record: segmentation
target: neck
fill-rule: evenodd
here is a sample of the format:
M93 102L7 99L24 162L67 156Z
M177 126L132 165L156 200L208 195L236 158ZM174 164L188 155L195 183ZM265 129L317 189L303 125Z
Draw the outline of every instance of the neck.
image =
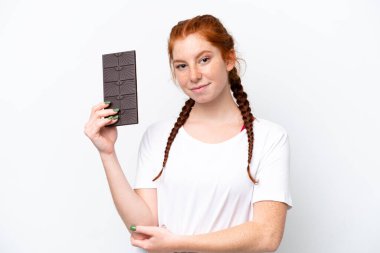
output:
M235 102L228 85L219 97L211 102L207 103L195 103L190 114L189 120L190 119L193 121L198 121L214 123L235 123L241 121L241 113L238 107Z

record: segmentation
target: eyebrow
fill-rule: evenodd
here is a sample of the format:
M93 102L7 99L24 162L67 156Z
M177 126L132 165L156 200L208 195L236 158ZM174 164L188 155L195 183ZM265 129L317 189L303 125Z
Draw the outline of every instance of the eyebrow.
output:
M200 52L196 55L195 59L196 58L197 58L201 55L205 53L212 53L212 51L208 50L204 50ZM172 61L174 62L172 63L181 62L187 62L185 60L177 59Z

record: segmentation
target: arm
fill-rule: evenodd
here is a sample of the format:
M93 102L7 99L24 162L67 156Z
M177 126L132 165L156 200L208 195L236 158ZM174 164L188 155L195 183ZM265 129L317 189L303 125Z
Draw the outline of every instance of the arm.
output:
M117 111L110 109L106 109L110 104L110 102L102 102L92 107L90 117L84 128L84 133L93 143L99 152L105 171L112 196L118 212L124 222L128 227L132 224L157 225L157 206L156 189L143 189L139 192L136 193L131 187L126 178L118 161L114 147L117 137L117 131L116 127L104 127L108 125L115 123L117 119L111 118L109 116L114 116Z
M156 203L156 190L152 189L140 190L139 195L134 191L127 180L123 172L115 153L114 152L110 154L100 154L105 171L112 196L114 202L117 210L124 223L128 228L132 225L137 224L142 224L148 226L157 226L157 212L154 203Z
M286 131L282 128L272 123L263 122L262 135L265 139L259 148L263 150L260 161L260 165L257 169L257 178L260 182L255 188L252 198L253 206L253 220L237 226L214 232L190 236L174 235L169 231L162 228L154 227L137 226L137 232L146 234L148 238L144 240L138 240L131 238L132 245L148 250L150 252L215 252L262 252L275 251L278 247L282 239L288 207L292 205L289 188L289 145Z
M204 234L188 236L180 236L172 234L168 231L164 231L162 228L138 226L136 232L143 233L151 237L148 239L142 240L138 240L131 238L132 245L143 248L151 252L162 252L166 251L185 252L226 252L272 252L277 249L282 239L285 223L287 209L287 205L281 202L271 201L262 201L254 204L254 217L253 221L248 222L226 229L214 232Z
M228 229L201 235L187 236L182 239L179 246L184 246L185 251L208 252L272 252L277 249L281 241L284 229L286 215L287 205L280 202L266 201L254 203L254 220Z

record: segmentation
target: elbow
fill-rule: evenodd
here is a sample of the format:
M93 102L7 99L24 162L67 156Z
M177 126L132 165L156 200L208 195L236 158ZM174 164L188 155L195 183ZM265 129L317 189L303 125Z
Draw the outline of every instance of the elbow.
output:
M265 237L262 242L262 251L265 252L274 252L279 248L282 238L282 236L275 233L271 234L266 236Z
M264 252L276 252L279 246L279 244L275 244L271 243L273 244L268 244L265 249Z

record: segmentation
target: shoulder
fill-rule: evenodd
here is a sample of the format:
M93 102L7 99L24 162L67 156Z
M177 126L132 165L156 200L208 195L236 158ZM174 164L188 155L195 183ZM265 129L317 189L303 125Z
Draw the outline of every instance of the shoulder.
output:
M151 134L161 134L165 132L171 133L170 132L174 125L176 121L176 119L175 117L171 117L169 118L163 119L155 122L149 125L146 130L145 132Z
M172 117L171 118L167 118L159 121L157 121L149 125L145 131L143 137L143 141L153 143L157 143L166 142L171 130L176 122L176 118Z
M261 181L262 186L260 188L273 192L277 189L281 190L281 186L286 187L289 168L290 149L287 131L280 125L269 120L259 119L254 124L254 130L256 126L256 132L254 132L254 150L255 154L253 156L255 167L254 173L259 181ZM263 187L267 184L269 188Z
M271 137L280 136L287 136L287 132L284 127L283 127L277 123L264 119L260 118L256 118L253 125L253 128L255 135L266 136L273 136Z
M253 127L255 143L263 149L266 150L274 148L274 146L280 145L280 146L288 144L288 136L287 132L284 127L274 122L265 119L257 118L256 117Z

